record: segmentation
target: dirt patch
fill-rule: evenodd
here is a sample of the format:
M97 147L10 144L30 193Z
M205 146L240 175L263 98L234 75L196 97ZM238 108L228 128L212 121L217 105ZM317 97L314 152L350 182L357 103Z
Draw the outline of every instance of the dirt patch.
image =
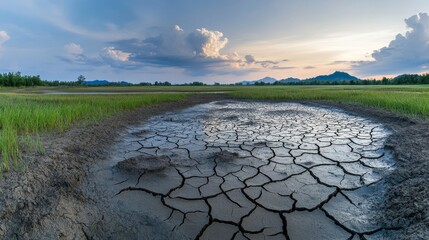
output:
M86 181L89 165L95 161L105 158L106 150L114 141L115 136L129 125L143 122L152 116L202 103L229 98L229 96L204 94L193 96L183 102L167 103L147 107L107 119L99 123L83 127L77 126L64 134L59 134L43 137L47 151L46 156L33 156L35 160L26 172L13 172L5 174L0 184L0 239L95 239L109 236L113 238L120 236L126 238L138 235L142 238L156 235L160 238L182 239L182 236L164 232L163 224L138 213L127 216L106 211L100 199L87 198L93 187ZM429 239L429 124L424 120L402 117L390 112L374 108L350 104L328 102L304 103L313 105L337 107L346 111L350 114L358 114L382 123L393 132L387 141L386 145L396 157L396 169L387 177L388 187L383 208L386 213L378 219L388 228L396 229L401 233L396 235L400 239Z

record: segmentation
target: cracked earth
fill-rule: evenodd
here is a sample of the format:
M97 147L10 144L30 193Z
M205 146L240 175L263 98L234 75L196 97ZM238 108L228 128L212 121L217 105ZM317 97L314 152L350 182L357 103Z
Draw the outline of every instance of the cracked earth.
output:
M219 101L200 105L181 111L154 117L147 124L130 128L121 137L112 152L111 159L94 167L95 181L105 183L98 186L106 189L121 206L142 212L166 224L166 229L185 238L218 239L377 239L394 235L395 230L385 228L378 222L379 208L383 201L384 185L383 177L394 169L395 162L384 146L385 140L389 133L380 124L335 110L292 103L281 103L226 101Z

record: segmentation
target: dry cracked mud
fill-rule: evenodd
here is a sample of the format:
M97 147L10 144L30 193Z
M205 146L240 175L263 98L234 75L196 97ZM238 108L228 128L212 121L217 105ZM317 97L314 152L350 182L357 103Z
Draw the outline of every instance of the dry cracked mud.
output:
M395 168L395 160L384 147L388 132L382 125L361 117L350 115L340 111L295 103L281 103L230 101L218 101L192 107L184 110L153 117L145 125L129 127L126 133L122 134L106 160L92 166L89 180L98 195L102 191L109 199L109 206L115 205L129 214L130 218L138 213L149 217L152 225L168 233L150 238L193 239L379 239L394 237L396 229L386 227L379 220L384 199L385 185L384 177Z

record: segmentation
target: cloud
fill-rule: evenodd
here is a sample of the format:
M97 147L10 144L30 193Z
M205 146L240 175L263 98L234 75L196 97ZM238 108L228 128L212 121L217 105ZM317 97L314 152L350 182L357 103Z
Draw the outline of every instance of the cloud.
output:
M81 55L83 53L83 49L82 48L79 44L74 43L70 43L64 46L68 54L73 55Z
M69 43L64 46L66 51L64 55L58 56L59 59L67 63L75 65L90 66L103 66L107 65L117 69L134 70L140 68L141 64L136 63L129 60L130 54L116 49L112 46L103 48L102 50L92 55L88 55L80 45L76 43Z
M256 62L256 58L255 60L254 56L250 55L246 55L245 57L245 61L248 63L252 63Z
M303 68L307 70L311 69L315 69L317 67L313 66L307 66Z
M276 65L279 64L283 62L287 62L288 60L275 61L271 60L265 60L263 61L255 61L255 63L259 64L264 68L272 68L276 66L277 70L278 69L280 68L281 67ZM290 67L283 67L286 69L292 68Z
M176 25L170 30L154 36L141 39L134 38L115 41L107 43L108 45L96 53L90 56L84 52L83 48L78 43L70 43L65 45L66 55L58 58L71 64L92 65L109 65L114 68L123 69L139 69L147 67L160 67L182 69L186 74L197 76L216 74L217 75L229 74L240 75L261 70L262 68L277 69L290 69L291 67L278 66L279 64L288 60L275 61L269 60L258 61L253 55L246 55L242 58L237 52L225 53L223 51L229 41L221 31L212 31L205 28L200 28L188 33L183 30L180 26Z
M283 70L294 69L297 67L291 66L281 66L275 65L270 68L272 69L279 70Z
M327 66L340 65L345 64L349 64L352 62L348 61L336 61L326 64Z
M127 39L116 41L110 43L115 51L119 51L127 54L127 62L131 62L143 66L170 67L183 69L187 73L191 75L228 74L242 74L243 72L256 71L261 68L271 68L283 61L274 61L268 60L262 61L258 61L251 55L246 55L242 57L237 53L222 53L229 41L227 37L220 31L214 31L202 28L186 33L180 26L176 25L172 30L163 32L158 35L141 39Z
M410 30L406 32L405 36L401 34L398 34L395 39L391 41L389 45L373 52L372 55L373 61L361 61L352 63L352 69L358 73L364 75L395 74L406 72L421 72L429 68L429 15L426 13L421 13L404 20Z
M220 54L220 50L224 48L228 42L228 38L224 37L222 32L216 31L210 31L204 28L200 28L202 29L197 29L193 32L188 35L186 40L195 55L204 57L209 58L214 58L225 57Z
M0 31L0 46L1 48L3 44L9 40L10 40L10 37L6 31Z
M82 48L80 44L74 43L70 43L65 45L64 44L65 54L58 56L59 59L63 61L71 64L82 65L88 65L99 66L104 64L103 59L99 56L92 57L88 56L84 53L84 49Z
M183 31L183 30L179 25L175 25L175 31L179 31L177 32Z
M267 60L260 61L256 60L254 56L252 55L246 55L244 58L245 62L248 64L258 64L264 68L281 69L290 69L295 67L285 67L279 66L276 64L279 64L283 62L287 62L289 60L285 59L279 61Z
M107 56L114 60L121 61L121 62L125 62L129 61L130 53L123 52L119 50L117 50L113 47L107 47L103 49L105 54L105 56Z

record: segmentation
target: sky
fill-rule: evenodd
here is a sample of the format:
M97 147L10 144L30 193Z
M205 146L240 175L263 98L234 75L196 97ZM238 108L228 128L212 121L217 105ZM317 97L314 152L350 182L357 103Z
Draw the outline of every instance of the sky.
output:
M129 0L125 1L107 0L65 0L61 1L47 0L5 0L0 5L0 72L20 71L24 74L38 75L47 80L74 81L82 74L88 79L106 79L112 81L144 82L165 81L180 83L199 81L207 83L229 83L245 80L253 80L268 76L280 79L291 77L306 78L338 71L344 71L361 78L392 76L407 73L429 72L429 2L425 0L270 0L219 0L215 1L201 0Z

